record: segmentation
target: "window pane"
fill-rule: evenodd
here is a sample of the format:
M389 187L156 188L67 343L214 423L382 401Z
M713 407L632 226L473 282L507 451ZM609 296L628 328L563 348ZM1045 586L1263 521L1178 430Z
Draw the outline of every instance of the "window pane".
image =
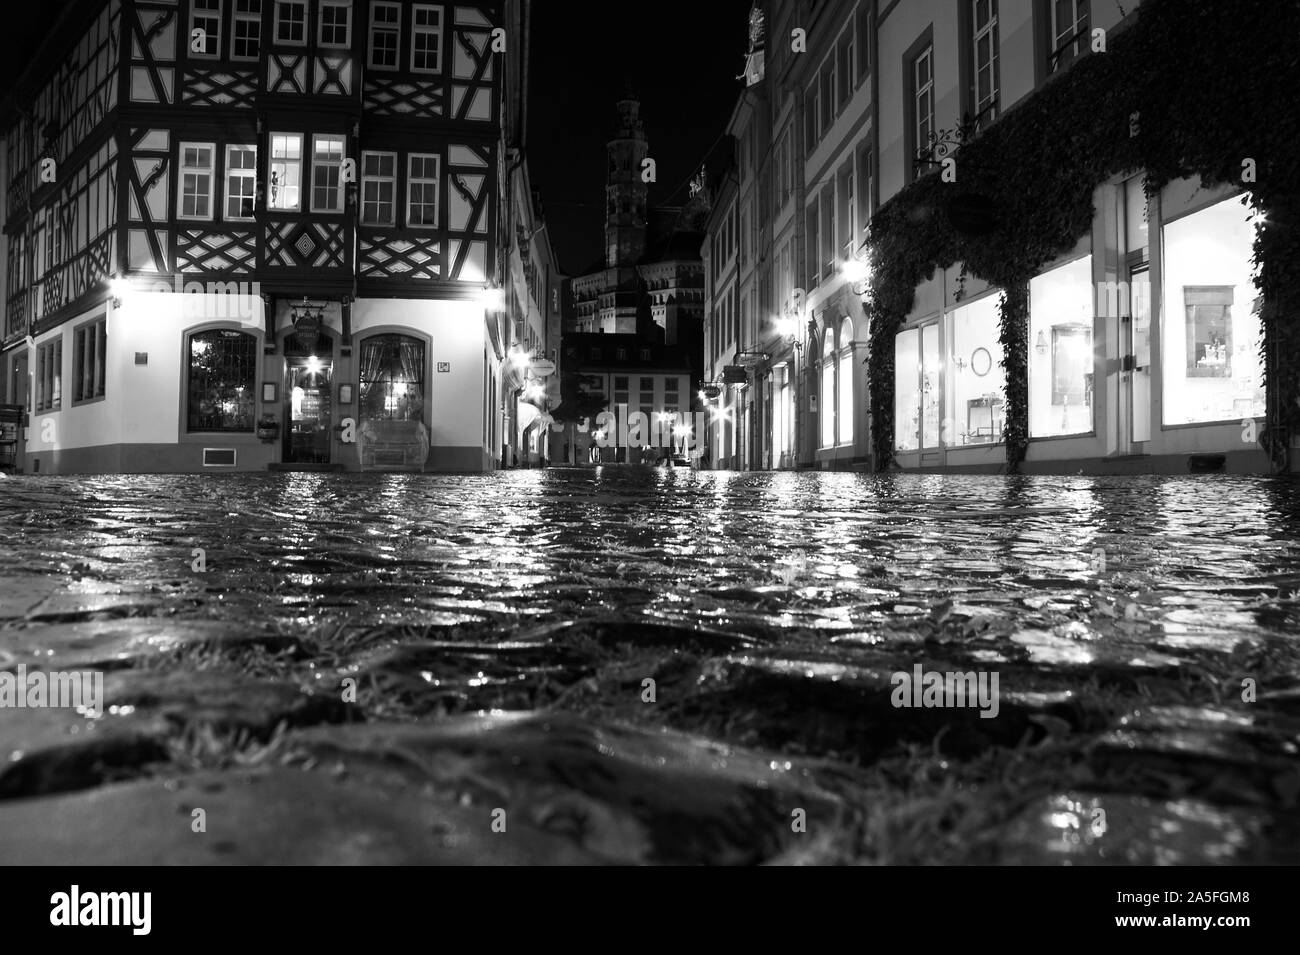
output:
M826 449L835 445L835 381L836 361L833 349L833 331L827 330L825 334L825 345L821 373L821 388L818 406L820 425L820 446Z
M188 427L190 431L252 431L254 423L254 395L256 375L256 340L253 336L229 330L216 330L196 334L191 337L188 374Z
M1238 420L1265 415L1265 395L1259 349L1261 330L1251 263L1255 218L1235 197L1164 226L1165 268L1161 325L1161 357L1164 385L1163 418L1166 425Z
M424 422L425 368L425 346L420 340L407 336L391 334L369 337L362 344L359 377L360 406L363 422L388 421Z
M1033 278L1030 283L1029 366L1029 420L1031 437L1086 433L1093 430L1092 389L1094 380L1092 333L1094 311L1091 256L1086 256Z
M1003 354L999 339L999 294L991 294L949 312L951 351L950 362L952 403L951 412L952 424L948 431L946 443L952 446L994 443L1002 440L1005 421L1005 370L1001 365Z

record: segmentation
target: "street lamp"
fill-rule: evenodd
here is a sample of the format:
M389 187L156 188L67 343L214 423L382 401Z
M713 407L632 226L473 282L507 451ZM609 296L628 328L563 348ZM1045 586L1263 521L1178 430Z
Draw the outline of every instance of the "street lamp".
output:
M842 277L852 286L854 294L865 297L868 293L873 272L869 249L864 245L857 250L852 256L844 261L840 270Z
M130 279L119 275L114 275L110 280L109 285L111 302L114 308L120 308L123 300L132 290L132 284Z
M774 326L778 335L782 337L786 344L790 345L797 349L802 349L804 343L798 339L799 323L798 319L788 316L774 320Z

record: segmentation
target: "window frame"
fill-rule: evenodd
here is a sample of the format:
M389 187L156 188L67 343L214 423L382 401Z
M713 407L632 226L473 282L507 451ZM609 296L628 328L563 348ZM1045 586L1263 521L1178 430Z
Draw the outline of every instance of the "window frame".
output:
M106 334L107 318L102 316L85 322L73 328L74 387L72 404L76 406L104 400L106 396ZM95 348L90 356L91 366L89 395L83 394L83 386L86 381L86 344L91 341Z
M397 151L373 150L364 150L362 154L362 166L360 208L360 221L361 225L394 227L396 225L399 189L398 178L398 155ZM367 200L366 185L373 183L381 185L386 182L390 184L392 191L388 204L390 208L390 216L385 220L367 220L366 215L367 203L382 206L383 199ZM391 175L384 175L383 172L371 174L366 171L367 159L371 157L392 159Z
M848 107L857 88L855 64L856 48L855 24L850 17L850 22L844 27L836 41L835 54L837 59L836 96L835 110L837 115L841 113Z
M1081 33L1089 28L1085 25L1091 20L1092 15L1089 0L1070 0L1073 12L1069 36L1073 38L1061 42L1061 37L1066 35L1057 22L1057 0L1048 0L1049 58L1049 73L1055 73L1081 57L1089 47L1083 40ZM1063 52L1067 45L1071 45L1075 48L1067 54ZM1081 8L1084 13L1080 16Z
M445 6L438 4L429 4L417 3L412 6L410 20L411 26L409 72L425 75L441 75L443 71L443 38L446 27ZM437 39L432 48L436 53L437 63L433 68L416 66L416 43L419 36L433 34ZM420 12L437 11L438 25L435 29L427 25L418 25L417 20Z
M350 49L353 35L353 6L351 0L319 0L317 12L317 25L316 38L318 47L324 49ZM327 42L324 38L326 26L324 11L328 8L343 11L346 21L343 27L344 31L344 38L342 42L334 41ZM329 25L333 29L337 29L337 23Z
M833 327L828 327L823 330L823 340L819 365L820 374L818 407L819 421L819 450L830 450L836 447L838 399L837 383L839 364L839 357L835 348L835 331Z
M860 86L870 78L870 63L871 59L870 48L872 24L871 17L873 4L871 0L861 0L856 10L853 27L855 31L854 42L855 53L854 74L854 86Z
M311 162L310 195L307 210L313 213L338 214L345 210L345 186L342 176L343 165L347 157L347 135L339 133L313 133L311 137ZM337 172L338 180L333 189L337 205L333 207L318 206L316 194L318 189L317 180L317 172L325 172L331 169ZM337 161L330 159L319 159L317 155L317 145L322 141L338 142L339 146L339 157ZM328 185L319 188L330 189Z
M853 374L853 359L855 339L855 328L851 318L846 315L840 319L838 330L839 336L839 346L837 350L836 383L836 412L835 417L836 447L850 446L854 443ZM846 429L850 434L844 435Z
M260 60L262 40L262 0L242 0L250 5L256 3L257 11L239 9L240 0L232 0L232 18L230 36L230 44L229 59L238 62L256 62ZM252 55L236 53L236 44L240 42L239 26L242 22L255 25L255 42L256 50Z
M62 410L62 381L63 337L61 333L56 337L38 345L36 349L36 362L37 368L35 404L37 412L53 412Z
M836 64L837 50L833 47L824 58L818 70L818 78L820 91L819 118L823 137L831 130L838 116L838 89Z
M927 44L912 60L911 66L912 74L911 98L913 109L912 130L916 146L916 154L915 158L919 159L924 145L928 143L934 132L935 120L934 88L934 51L933 44ZM928 74L925 81L921 82L919 69L923 60L928 64ZM926 102L926 108L923 115L920 107L923 96ZM925 137L920 136L923 122L928 131Z
M904 141L904 183L909 184L917 179L922 162L923 144L918 141L921 118L918 113L917 104L921 92L916 83L918 61L928 54L930 66L930 81L928 89L930 94L928 118L932 132L935 124L934 83L934 37L933 24L929 24L903 54L900 64L902 70L904 119L903 129Z
M367 66L371 69L391 72L401 70L402 36L402 4L388 0L378 0L371 4L369 28L367 35ZM375 60L375 36L379 33L391 33L394 37L393 55L394 61L392 65L380 65ZM376 12L381 9L396 11L396 24L377 24Z
M858 234L854 237L855 252L865 240L865 233L869 226L873 213L873 196L875 172L874 140L869 136L857 146L855 158L855 195L857 227Z
M258 401L259 369L261 352L259 336L241 329L224 326L201 327L189 330L183 337L182 367L183 371L183 413L185 425L183 433L189 435L212 434L252 434L256 428ZM252 339L252 355L249 361L252 376L249 388L250 402L249 424L247 428L196 428L192 426L193 376L193 343L196 337L213 335L232 340L238 337Z
M988 119L995 119L1000 113L1001 90L1000 85L1000 28L998 0L966 0L966 41L968 46L969 68L967 79L967 110L974 118L982 118L986 108L990 110ZM981 69L979 51L980 39L988 35L990 56L988 64L991 92L986 105L981 107L979 80ZM988 2L990 12L989 21L982 27L977 23L976 16L980 2Z
M440 183L442 167L440 153L419 153L413 152L407 154L406 171L406 227L414 229L438 229L442 209ZM412 211L414 204L413 197L414 187L417 183L423 185L432 184L434 189L433 207L434 211L434 222L430 224L417 223L413 221ZM426 160L431 159L435 162L433 178L425 176L417 177L413 175L412 166L416 159Z
M302 168L304 163L303 150L305 133L298 132L281 132L271 131L269 135L270 147L268 151L268 186L267 209L283 212L303 212L302 196L303 188ZM276 164L286 167L292 166L298 170L297 185L297 200L293 206L276 204L274 191L286 187L273 184ZM286 157L275 157L275 141L277 136L296 140L298 145L298 158Z
M257 196L257 145L253 143L231 143L226 145L224 158L222 203L223 209L223 220L249 222L255 219ZM233 167L231 161L232 155L237 151L251 151L254 164L250 167ZM250 199L252 206L248 215L233 215L230 210L230 202L232 198L241 200ZM233 194L230 188L232 176L236 176L240 181L249 180L252 186L251 196L245 197L241 188L238 194Z
M272 41L278 45L303 47L307 46L308 24L309 14L307 0L274 0L275 5L274 9ZM283 18L281 13L292 7L300 8L302 12L302 38L297 40L282 38L281 28L283 24L292 22Z
M189 3L190 25L190 37L185 38L187 55L191 59L218 60L222 58L222 44L224 20L224 0L193 0ZM216 27L215 31L205 29L205 53L195 52L192 48L190 38L194 29L200 29L196 22L201 18L206 21L215 21ZM215 9L205 7L200 11L198 2L215 3ZM208 46L212 46L212 52L206 52Z
M178 143L177 164L177 195L176 216L178 220L210 222L214 220L216 192L215 184L216 170L216 144L212 142L197 142L183 141ZM184 210L186 194L186 175L207 176L207 215L196 213L186 214ZM186 164L186 149L207 150L209 160L206 167ZM199 194L195 193L196 200Z
M819 144L822 133L819 127L820 112L819 107L819 101L820 79L819 74L815 74L810 82L805 86L804 101L804 124L805 148L804 157L809 157Z

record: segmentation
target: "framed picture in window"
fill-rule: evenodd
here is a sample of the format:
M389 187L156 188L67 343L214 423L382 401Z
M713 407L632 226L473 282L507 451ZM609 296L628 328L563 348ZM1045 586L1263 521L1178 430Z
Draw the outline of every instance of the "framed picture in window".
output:
M351 405L353 402L353 385L349 383L341 383L338 388L338 403L341 405Z
M1233 347L1231 307L1234 303L1234 286L1183 286L1186 321L1186 377L1231 377L1231 358Z
M1053 326L1051 346L1052 362L1052 405L1084 405L1086 387L1085 376L1090 370L1092 359L1091 330L1086 325L1073 324Z
M277 401L277 384L274 382L264 382L262 390L262 399L263 403L273 403Z

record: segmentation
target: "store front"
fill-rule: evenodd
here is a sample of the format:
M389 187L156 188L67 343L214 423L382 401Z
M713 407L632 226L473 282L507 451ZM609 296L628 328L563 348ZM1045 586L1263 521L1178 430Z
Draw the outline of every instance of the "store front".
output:
M1265 471L1268 459L1250 435L1261 429L1266 410L1258 293L1252 281L1255 222L1239 196L1180 180L1148 200L1139 175L1097 189L1094 230L1070 252L1029 279L1026 348L1028 442L1023 468L1026 472L1126 472L1203 470ZM973 283L969 295L957 301L959 265L918 288L916 301L931 305L902 327L895 337L895 459L903 468L997 470L1005 466L1006 382L1000 338L999 290ZM822 389L832 386L830 353L822 349ZM823 418L821 438L826 442L831 425Z

